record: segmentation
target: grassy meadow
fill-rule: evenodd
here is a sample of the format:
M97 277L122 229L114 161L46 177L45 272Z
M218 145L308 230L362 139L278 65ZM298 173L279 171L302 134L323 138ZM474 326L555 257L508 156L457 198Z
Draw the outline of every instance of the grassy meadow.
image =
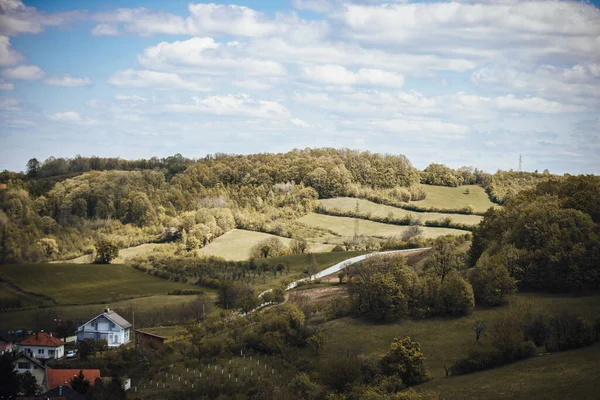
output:
M312 213L300 218L300 222L312 226L330 229L342 237L334 237L334 235L326 240L336 243L341 241L345 238L354 235L354 224L355 218L339 217ZM359 219L359 234L370 236L384 237L400 235L411 227L387 224ZM433 238L449 234L458 235L463 235L466 231L448 228L443 228L423 227L423 236L426 238Z
M264 233L238 229L234 229L219 237L211 243L199 250L200 254L206 256L212 256L221 257L227 260L238 261L247 260L252 247L263 240L276 236ZM289 245L290 239L279 237L285 245Z
M484 189L480 186L474 185L467 185L459 187L449 187L429 185L422 185L427 195L424 200L409 202L412 204L422 207L432 207L450 209L460 209L469 204L473 205L478 212L484 212L490 207L499 207L490 201L488 196ZM465 194L468 188L469 194Z
M434 379L445 378L444 364L449 366L457 360L467 355L468 351L476 345L473 327L476 319L485 320L489 328L505 311L507 306L493 308L477 307L472 315L458 318L439 317L422 320L405 320L395 323L375 323L361 319L344 318L325 323L324 328L330 341L324 352L327 356L333 356L343 347L352 346L370 353L387 351L394 338L410 337L419 342L426 358L425 364ZM600 295L576 297L572 296L524 293L520 293L509 297L509 304L514 303L529 304L534 307L542 307L548 310L556 310L567 309L591 321L600 316ZM478 346L488 346L488 339L484 337Z
M150 276L125 265L112 264L108 265L90 264L20 264L0 266L2 277L25 291L42 295L52 299L60 305L77 304L106 303L135 297L166 294L170 291L178 289L195 289L190 285L172 282Z
M391 213L395 219L400 219L410 214L414 219L420 219L423 223L426 221L435 220L435 221L449 217L455 222L471 225L477 225L483 217L475 215L451 214L424 212L414 212L391 206L375 203L368 200L345 197L329 198L321 200L321 206L325 209L336 209L340 211L350 211L354 212L356 208L356 202L359 201L359 213L369 213L373 216L386 218Z
M415 388L418 391L431 390L439 393L444 400L461 400L465 399L490 400L549 400L562 399L595 400L599 398L600 390L600 370L597 363L600 358L600 342L590 347L542 355L504 366L471 374L444 378L440 377Z
M139 256L159 251L166 248L174 246L174 243L146 243L144 244L122 249L119 250L119 256L110 262L113 264L126 264L129 259ZM88 254L70 260L50 262L54 264L61 263L89 264L93 262L92 255Z

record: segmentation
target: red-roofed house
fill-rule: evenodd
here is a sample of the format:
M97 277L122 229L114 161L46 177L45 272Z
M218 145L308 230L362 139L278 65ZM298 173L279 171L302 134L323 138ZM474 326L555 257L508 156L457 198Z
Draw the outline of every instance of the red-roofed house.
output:
M58 338L44 332L39 332L27 338L18 344L19 350L34 358L47 360L48 359L61 359L64 355L64 343Z
M96 369L86 369L80 370L76 369L52 369L48 368L46 371L46 383L49 391L50 390L60 386L71 386L71 379L78 375L80 371L82 372L86 380L90 381L90 386L93 386L97 378L100 378L100 370Z

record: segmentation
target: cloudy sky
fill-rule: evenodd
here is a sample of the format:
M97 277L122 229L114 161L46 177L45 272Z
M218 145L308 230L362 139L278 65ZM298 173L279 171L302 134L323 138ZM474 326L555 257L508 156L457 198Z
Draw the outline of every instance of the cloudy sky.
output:
M469 164L487 170L518 168L518 156L522 153L524 170L547 169L557 173L600 173L600 11L598 1L527 1L507 0L463 1L291 0L242 0L231 3L191 3L184 1L124 1L110 0L36 1L0 0L0 169L23 170L28 159L80 155L118 156L129 159L179 153L192 158L216 152L235 153L278 152L307 147L343 147L406 155L419 169L434 161L456 167Z

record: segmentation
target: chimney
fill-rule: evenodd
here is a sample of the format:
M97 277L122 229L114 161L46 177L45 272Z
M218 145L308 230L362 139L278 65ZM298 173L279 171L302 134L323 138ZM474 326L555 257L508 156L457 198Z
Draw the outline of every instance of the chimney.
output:
M51 331L50 336L51 338L53 335Z

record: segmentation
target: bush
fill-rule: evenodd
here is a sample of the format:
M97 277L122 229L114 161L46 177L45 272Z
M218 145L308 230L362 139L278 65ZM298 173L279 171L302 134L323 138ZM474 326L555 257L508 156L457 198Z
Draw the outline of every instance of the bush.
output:
M455 316L471 314L475 306L474 294L471 285L460 276L457 271L454 270L448 274L442 283L441 288L441 295L445 311L450 314Z
M496 367L501 365L504 363L501 357L496 353L477 350L473 350L468 355L468 356L455 362L450 369L450 374L457 375L466 374Z
M550 335L547 348L551 351L573 349L583 347L590 345L595 341L596 333L590 323L570 312L561 312L552 318L550 325Z

